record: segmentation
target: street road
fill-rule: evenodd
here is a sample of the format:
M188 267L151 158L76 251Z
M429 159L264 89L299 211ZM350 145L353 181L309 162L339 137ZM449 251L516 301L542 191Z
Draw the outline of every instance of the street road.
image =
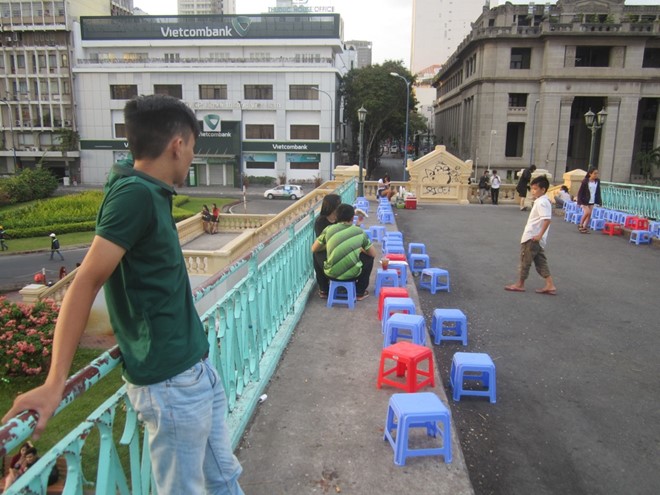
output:
M659 347L660 253L656 247L630 245L626 238L613 238L596 232L584 236L559 216L553 217L546 251L557 290L557 296L535 294L544 283L532 267L525 293L506 292L503 286L516 281L520 238L528 215L514 206L470 205L422 205L418 210L397 210L396 222L407 242L424 242L430 255L432 266L447 268L451 276L451 292L431 295L428 290L419 290L420 304L429 324L435 308L460 308L468 318L468 347L449 341L433 347L448 396L447 377L454 352L487 352L497 365L497 404L492 404L482 398L465 398L449 402L476 494L660 494L660 471L657 464L660 445L660 362L657 356Z
M46 277L48 281L56 282L58 279L60 267L65 266L68 273L76 268L76 263L81 263L87 251L87 248L68 249L64 245L61 251L65 259L61 262L55 254L54 261L49 261L50 250L41 252L25 254L9 255L0 256L0 292L4 292L17 290L32 282L33 284L33 278L36 273L41 272L42 268L46 270Z

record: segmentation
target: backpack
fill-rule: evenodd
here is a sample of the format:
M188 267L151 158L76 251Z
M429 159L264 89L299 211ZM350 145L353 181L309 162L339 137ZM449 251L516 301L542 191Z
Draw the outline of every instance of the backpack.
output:
M54 239L52 243L52 249L56 250L60 249L60 244L58 240L56 239Z

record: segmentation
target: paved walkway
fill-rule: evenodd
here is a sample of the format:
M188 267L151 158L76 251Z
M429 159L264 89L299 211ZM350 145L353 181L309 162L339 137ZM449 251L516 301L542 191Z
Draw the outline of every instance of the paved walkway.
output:
M376 264L373 271L370 297L357 303L356 309L328 308L315 292L311 295L305 312L295 331L277 371L267 388L268 399L260 405L237 451L237 455L244 468L241 483L246 493L252 495L331 493L358 494L473 494L461 450L453 434L453 463L445 464L440 456L409 458L404 468L393 465L393 451L387 442L383 441L383 432L389 397L400 390L385 386L380 390L375 387L382 343L381 325L377 317L378 300L373 293ZM424 389L435 392L447 403L440 375L436 377L436 387ZM417 293L413 279L409 277L408 290L416 301ZM370 215L367 225L375 223L375 215Z

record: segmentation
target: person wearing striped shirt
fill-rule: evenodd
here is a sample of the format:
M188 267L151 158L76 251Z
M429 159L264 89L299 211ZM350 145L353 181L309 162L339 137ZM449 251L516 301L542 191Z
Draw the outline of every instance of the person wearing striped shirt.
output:
M354 280L356 284L356 293L358 301L367 298L369 294L367 289L373 265L374 258L377 253L369 238L361 228L352 224L355 211L352 205L346 204L340 204L336 211L337 222L325 228L315 241L312 247L313 253L325 249L327 253L327 258L324 264L324 272L329 279L344 281Z

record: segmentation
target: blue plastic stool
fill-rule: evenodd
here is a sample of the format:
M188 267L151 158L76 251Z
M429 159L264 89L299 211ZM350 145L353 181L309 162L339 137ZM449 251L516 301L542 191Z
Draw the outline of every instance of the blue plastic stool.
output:
M584 212L582 211L572 212L570 219L570 222L575 224L579 224L583 216Z
M387 212L387 211L383 212L379 215L379 220L381 224L393 224L394 222L394 215L392 211Z
M426 327L423 315L418 315L399 313L395 313L388 318L384 330L384 337L383 348L395 343L400 339L405 339L410 340L413 344L422 345L426 345Z
M410 269L413 274L421 273L423 269L430 268L430 260L429 255L420 253L413 253L409 255L409 261Z
M404 287L407 285L407 281L408 263L404 261L390 261L389 265L390 269L393 269L397 271L399 278L399 286Z
M383 239L382 245L385 250L388 246L392 246L403 247L404 245L403 241L401 239L389 237L388 238L387 233Z
M393 243L391 242L385 245L384 244L383 250L385 254L404 254L405 256L405 249L402 243Z
M431 334L434 338L434 344L439 345L444 339L445 341L452 340L461 341L465 347L467 344L468 336L467 317L460 309L446 309L435 309L432 319ZM443 330L454 331L455 335L447 335L443 334ZM446 323L454 325L445 328Z
M334 280L330 280L327 304L328 309L334 305L347 305L349 309L354 309L356 301L356 288L355 281L349 281L345 282ZM339 288L343 288L347 291L343 294L338 292Z
M452 462L451 438L451 414L449 410L435 394L428 392L419 392L417 393L395 393L390 397L383 440L388 440L394 451L394 464L398 466L405 466L406 458L410 457L442 455L446 464ZM442 438L442 448L409 449L409 428L422 428L426 428L427 435L436 439L439 432ZM392 433L396 428L396 434L393 438Z
M469 396L482 396L489 397L491 403L496 403L496 371L494 363L488 354L482 353L470 353L458 352L454 354L450 371L450 385L453 390L453 401L459 401L462 395ZM472 390L464 388L464 381L478 381L487 390Z
M449 272L446 270L438 268L427 268L422 270L419 283L420 288L425 288L430 290L431 294L435 294L439 290L450 292L450 279Z
M594 207L593 211L592 212L592 219L605 219L605 215L606 209L602 207Z
M383 304L382 319L382 328L383 334L387 321L393 313L399 313L416 314L415 304L412 298L406 297L386 297Z
M412 243L412 242L408 244L408 256L409 256L416 253L419 254L427 254L425 244L421 243Z
M354 204L354 207L362 209L365 213L369 213L369 209L370 205L369 200L368 200L364 197L357 197Z
M393 269L389 269L385 270L379 268L377 271L375 287L375 294L379 295L382 287L399 287L399 276L397 271Z
M590 221L590 229L597 231L599 231L603 229L606 221L605 218L594 218L592 217Z
M379 225L375 225L371 227L371 230L373 238L379 242L383 241L386 230L385 226Z
M647 230L632 230L630 236L629 242L637 245L644 244L651 244L651 232Z
M402 241L403 241L403 234L399 231L387 231L385 234L385 238L390 239L398 239Z
M649 233L650 231L652 237L660 238L660 221L651 221L653 222L649 222Z

